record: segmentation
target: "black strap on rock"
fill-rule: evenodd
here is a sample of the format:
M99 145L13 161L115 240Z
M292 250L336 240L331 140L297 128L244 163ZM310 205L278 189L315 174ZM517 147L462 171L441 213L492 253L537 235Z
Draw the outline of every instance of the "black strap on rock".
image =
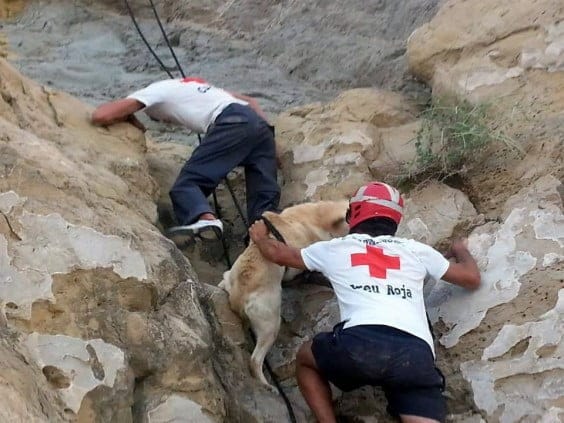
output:
M292 406L288 397L284 392L282 387L271 366L265 357L264 365L268 373L271 377L274 384L276 388L279 392L287 408L288 414L289 419L291 423L298 423L294 413ZM250 337L256 345L256 337L252 329L249 329Z

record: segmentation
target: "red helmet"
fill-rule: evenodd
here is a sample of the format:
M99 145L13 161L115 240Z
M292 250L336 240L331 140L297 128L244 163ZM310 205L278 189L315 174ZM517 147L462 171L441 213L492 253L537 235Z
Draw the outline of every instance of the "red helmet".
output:
M351 228L368 219L376 217L384 217L392 219L398 225L402 217L403 204L403 200L398 190L384 183L378 182L372 182L364 186L360 187L354 196L350 201L349 210L347 213L347 221Z

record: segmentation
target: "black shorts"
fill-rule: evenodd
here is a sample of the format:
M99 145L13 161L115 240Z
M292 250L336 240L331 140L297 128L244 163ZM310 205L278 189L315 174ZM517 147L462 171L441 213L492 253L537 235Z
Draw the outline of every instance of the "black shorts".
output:
M429 346L424 340L402 331L391 327L379 325L364 325L343 329L343 324L339 324L330 332L320 333L313 338L312 350L317 366L324 377L344 392L366 386L381 386L388 401L388 412L395 416L402 414L424 417L444 422L446 417L446 401L442 394L444 387L444 377L436 367L433 355Z

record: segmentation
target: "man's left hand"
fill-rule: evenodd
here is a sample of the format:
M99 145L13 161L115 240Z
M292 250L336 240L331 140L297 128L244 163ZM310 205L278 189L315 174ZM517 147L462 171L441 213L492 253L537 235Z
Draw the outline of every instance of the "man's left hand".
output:
M458 239L454 241L453 241L449 249L444 255L446 259L454 258L456 259L459 251L468 251L468 240L466 239Z
M268 228L262 220L259 220L254 223L253 223L249 229L249 234L252 240L256 243L260 241L268 238L269 232Z

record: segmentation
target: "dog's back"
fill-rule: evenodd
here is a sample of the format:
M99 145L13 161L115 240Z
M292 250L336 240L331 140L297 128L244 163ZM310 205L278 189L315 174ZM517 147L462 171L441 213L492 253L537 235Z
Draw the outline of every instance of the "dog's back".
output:
M266 212L263 214L276 228L284 237L287 243L294 248L303 248L315 242L326 240L346 235L348 232L348 226L345 220L345 216L348 205L348 201L323 201L301 204L290 207L277 214L270 212Z
M263 359L277 337L280 325L281 283L285 270L280 266L268 261L263 257L255 244L251 242L244 252L238 258L230 271L225 272L220 286L228 291L231 308L241 316L248 320L257 339L257 343L251 359L251 370L253 375L268 385L262 371ZM300 249L308 246L315 242L346 235L348 227L345 221L345 216L348 205L347 201L321 201L314 203L305 203L287 208L279 214L268 212L263 214L282 235L289 246Z

